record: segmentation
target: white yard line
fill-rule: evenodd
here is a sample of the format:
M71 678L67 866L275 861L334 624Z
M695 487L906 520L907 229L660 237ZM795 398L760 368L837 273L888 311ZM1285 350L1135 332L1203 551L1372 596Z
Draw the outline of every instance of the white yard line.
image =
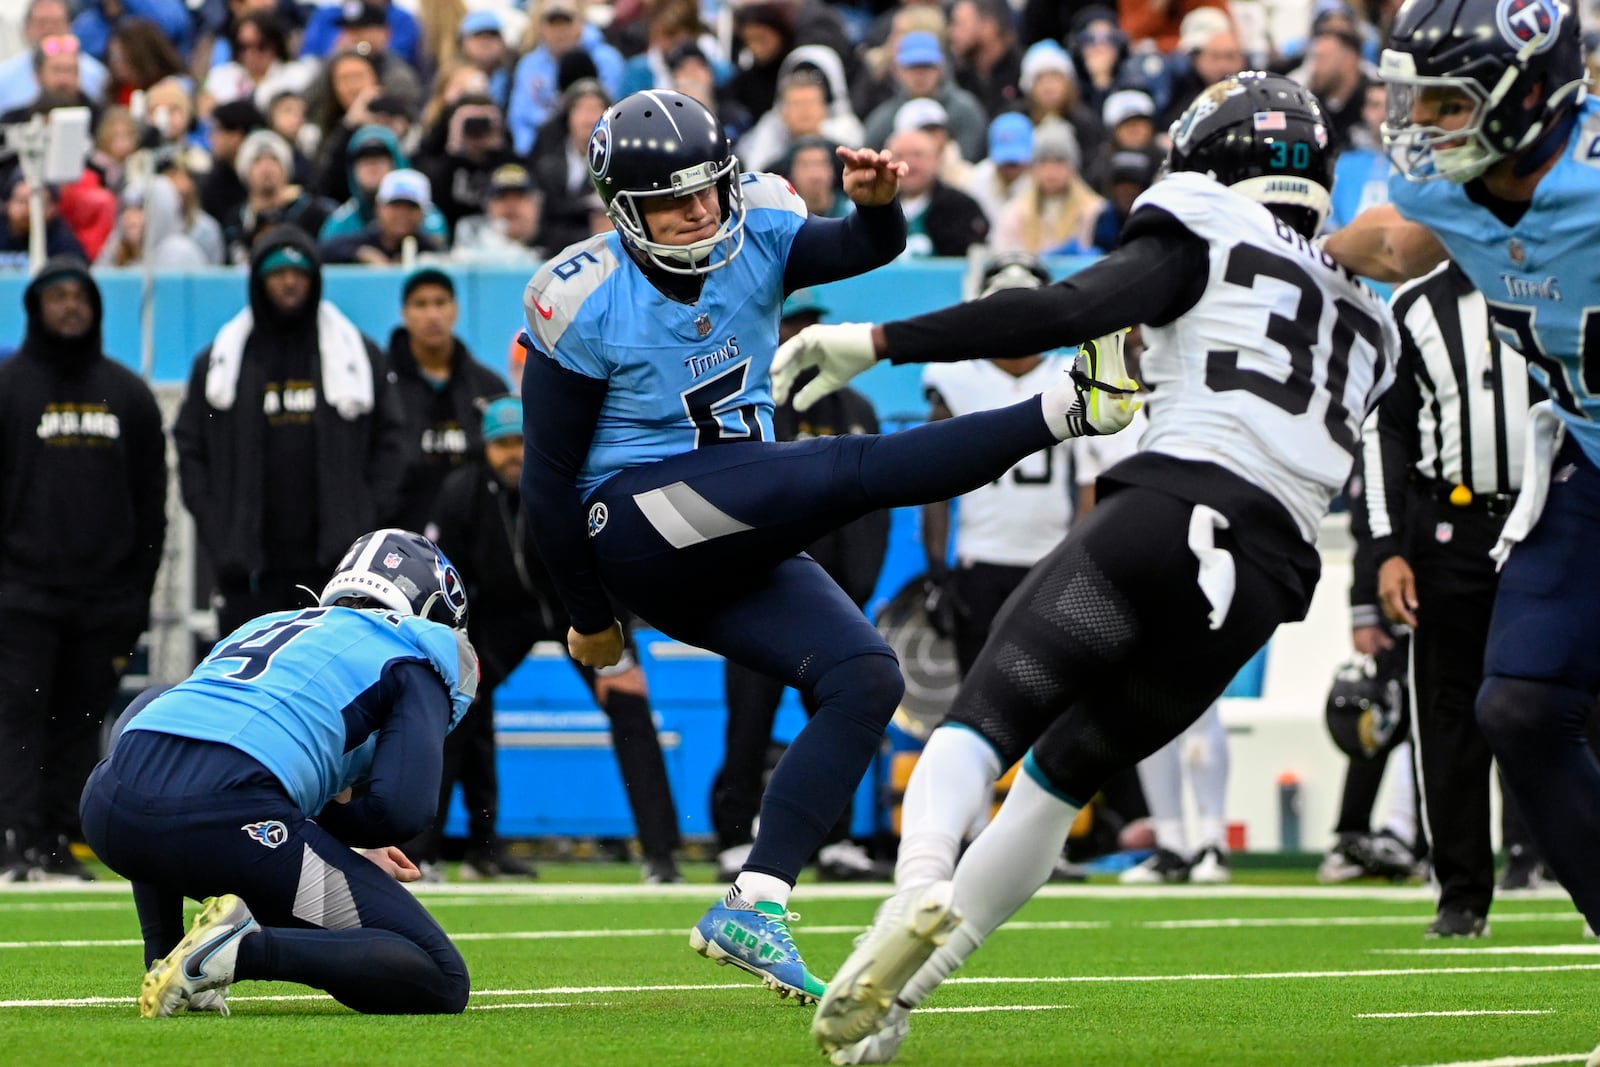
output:
M1538 1056L1508 1056L1491 1059L1417 1065L1417 1067L1540 1067L1552 1064L1583 1063L1587 1060L1589 1053L1581 1053Z
M1470 1009L1469 1010L1360 1013L1353 1014L1353 1018L1386 1020L1393 1019L1440 1018L1451 1017L1501 1016L1545 1015L1554 1014L1552 1009Z
M1492 946L1449 948L1422 948L1376 949L1369 950L1373 955L1459 956L1529 955L1540 956L1600 956L1600 943L1586 941L1567 945ZM1502 921L1497 917L1495 923Z

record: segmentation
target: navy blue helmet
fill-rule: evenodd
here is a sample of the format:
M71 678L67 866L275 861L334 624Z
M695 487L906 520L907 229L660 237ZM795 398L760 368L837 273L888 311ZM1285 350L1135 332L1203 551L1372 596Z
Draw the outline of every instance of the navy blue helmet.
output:
M1193 171L1205 174L1251 199L1269 206L1299 208L1288 220L1308 238L1316 232L1330 211L1334 156L1329 147L1330 133L1324 111L1313 93L1285 76L1248 70L1229 77L1205 89L1170 128L1171 145L1166 165L1167 172Z
M705 106L687 95L669 90L645 90L631 94L606 110L592 131L588 145L588 169L595 188L612 222L625 241L657 268L674 274L706 274L729 264L742 249L745 212L740 187L740 168L720 122ZM715 234L687 246L664 245L651 237L639 201L660 196L682 196L716 186L721 207L721 222Z
M467 596L460 574L434 544L421 534L399 529L383 529L363 535L352 544L319 596L319 604L328 607L344 597L362 597L400 614L422 618L464 630L467 624Z
M1383 133L1395 166L1410 180L1472 181L1498 160L1532 145L1583 95L1585 73L1578 18L1563 0L1407 0L1395 17L1390 40L1381 57L1380 73L1388 88L1388 116ZM1469 107L1464 122L1454 117Z

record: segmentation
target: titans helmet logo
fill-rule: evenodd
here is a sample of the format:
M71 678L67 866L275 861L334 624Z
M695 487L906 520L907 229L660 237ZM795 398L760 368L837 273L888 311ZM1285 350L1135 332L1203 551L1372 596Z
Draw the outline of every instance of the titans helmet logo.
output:
M592 175L597 178L604 177L608 171L611 154L611 141L609 127L609 117L603 116L596 125L589 139L587 152L588 166Z
M1504 39L1518 49L1535 42L1534 54L1543 53L1553 46L1560 34L1563 9L1551 0L1500 0L1496 9L1497 26Z

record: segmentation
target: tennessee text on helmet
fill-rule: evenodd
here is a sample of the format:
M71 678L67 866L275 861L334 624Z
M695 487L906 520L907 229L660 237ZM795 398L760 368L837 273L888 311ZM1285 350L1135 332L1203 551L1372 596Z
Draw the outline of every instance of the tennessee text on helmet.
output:
M1171 145L1166 165L1167 172L1191 171L1201 173L1261 204L1304 209L1304 223L1295 226L1310 238L1329 214L1334 159L1329 149L1330 133L1324 111L1313 93L1285 76L1248 70L1225 79L1204 90L1170 128Z
M743 246L745 211L741 189L740 167L719 121L703 104L683 94L666 90L647 90L632 94L607 110L595 126L588 144L588 168L594 186L621 238L654 267L673 274L698 275L721 269L738 255ZM644 219L643 202L655 197L689 195L714 186L717 190L721 215L719 227L713 235L687 245L667 245L654 240Z
M319 596L319 605L328 606L347 596L364 597L400 614L414 616L464 630L467 622L467 596L460 574L431 541L419 534L401 529L383 529L362 536L352 545Z

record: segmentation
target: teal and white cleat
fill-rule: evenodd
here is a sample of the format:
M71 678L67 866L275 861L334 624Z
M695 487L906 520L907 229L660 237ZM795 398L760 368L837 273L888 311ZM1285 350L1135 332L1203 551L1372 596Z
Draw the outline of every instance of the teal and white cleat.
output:
M727 897L710 908L690 932L690 945L697 952L721 965L732 964L760 978L763 986L785 997L793 997L803 1004L817 1003L825 991L825 985L809 972L792 938L787 922L800 918L776 903L766 902L751 904L731 890Z
M140 1013L145 1018L167 1017L186 1008L227 1013L223 996L233 980L239 944L243 937L261 928L240 897L229 894L208 899L188 933L173 951L152 966L144 978L138 1002Z
M959 925L962 917L955 906L952 883L944 881L902 890L882 903L871 927L856 941L856 946L827 989L812 1023L811 1034L825 1052L832 1053L853 1045L880 1030L894 1008L902 988Z

